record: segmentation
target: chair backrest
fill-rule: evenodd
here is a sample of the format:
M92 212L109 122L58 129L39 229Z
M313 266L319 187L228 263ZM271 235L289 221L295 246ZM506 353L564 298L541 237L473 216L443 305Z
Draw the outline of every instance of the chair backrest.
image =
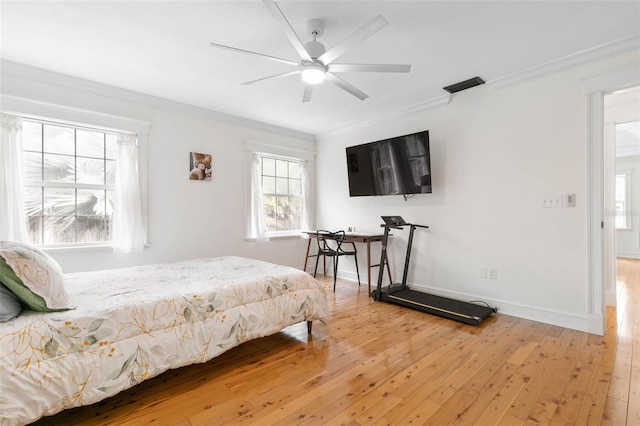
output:
M333 232L325 230L317 230L316 233L316 238L318 246L318 251L327 251L338 252L341 250L341 246L345 239L345 231L343 230Z

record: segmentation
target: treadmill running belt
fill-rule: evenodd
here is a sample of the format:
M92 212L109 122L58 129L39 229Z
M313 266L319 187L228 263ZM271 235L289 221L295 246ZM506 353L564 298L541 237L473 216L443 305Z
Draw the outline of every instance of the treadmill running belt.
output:
M469 324L473 325L477 325L485 318L495 311L492 308L471 303L460 301L407 289L394 291L387 295L387 299L393 303L412 308Z

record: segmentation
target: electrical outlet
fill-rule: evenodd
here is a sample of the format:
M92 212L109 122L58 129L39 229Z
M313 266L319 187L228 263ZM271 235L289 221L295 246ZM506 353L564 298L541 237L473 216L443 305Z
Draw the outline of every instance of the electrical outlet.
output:
M491 279L497 279L497 269L495 268L489 268L488 271L488 278Z
M487 268L485 267L480 267L478 276L480 277L478 278L487 278Z
M576 194L566 194L565 197L565 206L568 207L576 207Z

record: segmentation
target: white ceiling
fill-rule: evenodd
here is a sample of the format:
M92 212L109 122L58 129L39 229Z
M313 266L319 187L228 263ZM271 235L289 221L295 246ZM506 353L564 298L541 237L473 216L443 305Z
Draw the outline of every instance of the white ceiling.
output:
M211 47L212 42L298 61L298 55L261 1L103 1L99 2L63 1L2 1L1 5L1 57L5 60L60 73L313 135L319 134L406 111L446 95L442 87L477 75L490 82L542 65L573 57L577 54L622 45L638 49L640 37L640 2L588 1L488 1L279 1L278 5L302 41L307 42L306 26L309 19L319 18L325 21L325 34L319 40L329 49L379 13L389 22L387 26L339 58L342 63L390 63L413 64L410 74L344 73L340 76L370 96L365 102L326 82L314 90L312 102L302 104L303 83L297 75L246 86L240 83L295 69L289 65Z

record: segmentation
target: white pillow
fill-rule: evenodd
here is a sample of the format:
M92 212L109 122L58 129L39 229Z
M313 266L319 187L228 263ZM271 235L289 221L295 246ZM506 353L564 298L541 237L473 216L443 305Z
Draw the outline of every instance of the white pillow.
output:
M51 256L31 245L12 241L0 241L0 255L4 260L6 264L14 273L15 277L8 270L3 270L0 276L0 280L25 304L32 309L40 311L51 311L68 309L72 308L64 287L64 277L61 267Z

